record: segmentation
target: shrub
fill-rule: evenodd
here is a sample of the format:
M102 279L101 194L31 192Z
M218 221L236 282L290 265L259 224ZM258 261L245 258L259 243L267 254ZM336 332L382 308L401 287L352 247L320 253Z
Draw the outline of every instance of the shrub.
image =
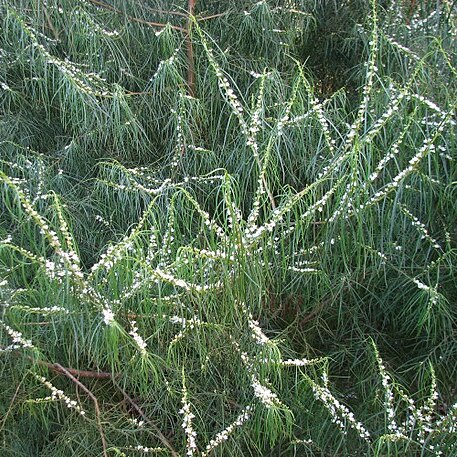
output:
M1 426L4 455L80 456L113 455L455 455L456 298L455 263L456 38L457 12L454 3L402 2L327 2L295 1L227 2L197 1L192 17L172 2L37 1L1 3L0 64L0 174Z

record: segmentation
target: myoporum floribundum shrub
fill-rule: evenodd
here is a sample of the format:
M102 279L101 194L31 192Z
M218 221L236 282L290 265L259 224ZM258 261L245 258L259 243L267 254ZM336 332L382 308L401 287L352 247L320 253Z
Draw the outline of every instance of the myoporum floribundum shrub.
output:
M456 313L457 169L456 165L457 5L451 1L287 1L49 0L41 2L2 0L0 4L0 438L3 456L175 456L457 456L457 318Z

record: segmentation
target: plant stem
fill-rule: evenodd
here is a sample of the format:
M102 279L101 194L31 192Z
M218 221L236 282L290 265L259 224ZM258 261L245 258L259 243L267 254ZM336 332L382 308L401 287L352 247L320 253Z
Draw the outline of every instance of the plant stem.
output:
M187 27L186 44L187 50L188 66L187 79L189 95L193 97L195 94L195 69L193 48L191 36L191 30L192 16L194 16L195 0L188 0L188 12Z

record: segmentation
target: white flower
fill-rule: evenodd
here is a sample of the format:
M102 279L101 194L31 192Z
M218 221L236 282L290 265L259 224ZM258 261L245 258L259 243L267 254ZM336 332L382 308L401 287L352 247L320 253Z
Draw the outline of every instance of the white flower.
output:
M114 314L112 310L108 308L104 308L102 313L104 322L107 325L112 325L112 324L114 321Z
M270 408L273 406L277 406L282 405L277 395L268 388L260 383L257 378L253 374L252 379L252 388L253 386L255 396L268 408Z
M186 456L192 457L198 450L196 443L196 439L197 435L196 431L193 429L192 420L195 416L190 409L190 405L187 399L187 390L184 384L182 392L183 394L181 402L183 406L181 410L179 410L179 414L183 415L182 427L184 430L187 438L186 447Z
M131 321L132 329L132 331L128 333L133 337L133 338L139 349L142 355L146 355L147 353L146 349L147 345L143 338L137 333L138 329L136 325L136 321Z
M210 441L206 447L204 452L202 452L202 457L208 457L209 453L222 443L227 440L236 427L240 427L251 417L250 414L252 407L248 405L241 413L236 419L233 423L220 432Z
M62 390L58 389L53 385L45 378L37 375L34 375L36 379L48 388L51 392L51 397L48 398L51 400L62 400L69 409L73 409L77 411L81 416L85 415L85 411L82 408L78 403L67 396Z

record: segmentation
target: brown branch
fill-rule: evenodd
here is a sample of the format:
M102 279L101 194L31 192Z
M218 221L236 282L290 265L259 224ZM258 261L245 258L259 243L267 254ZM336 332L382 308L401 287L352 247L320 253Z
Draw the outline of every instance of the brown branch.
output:
M44 8L44 13L46 20L48 26L52 32L54 36L55 40L59 41L59 34L52 22L51 18L49 14L46 5Z
M126 91L125 94L125 96L132 96L145 95L149 95L153 93L152 91L141 91L137 92L131 91Z
M152 8L147 6L142 3L142 7L147 10L156 13L166 15L174 15L187 18L187 14L182 12L175 11L163 10Z
M143 411L134 401L124 390L120 385L113 380L113 383L120 391L123 394L124 398L136 412L140 415L143 420L149 424L156 434L158 438L162 443L165 446L169 449L173 457L180 457L170 442L160 430L146 415Z
M83 384L76 378L65 368L59 364L54 364L56 368L64 374L74 383L82 389L92 400L94 404L97 423L102 443L103 453L103 457L108 457L107 450L106 441L100 417L100 411L98 401L94 394Z
M27 355L27 358L34 361L38 364L44 366L53 371L57 373L63 373L65 374L68 372L74 376L81 377L99 379L110 379L114 376L110 373L106 372L95 371L89 370L81 370L67 367L63 367L58 363L52 363L41 360L32 359L34 358ZM66 371L62 372L62 367Z
M409 25L411 21L411 19L415 11L416 5L416 0L410 0L409 8L407 13L406 24Z
M192 19L194 15L196 0L188 0L188 10L187 14L179 12L167 11L145 7L147 10L161 14L168 14L187 17L187 23L185 28L173 25L170 25L172 29L180 31L186 34L186 44L188 65L187 78L188 92L190 96L194 97L196 92L195 85L195 67L193 47L191 36L191 31ZM131 21L147 25L153 27L163 28L167 26L167 24L149 21L134 17L128 15L111 5L100 0L88 0L93 4L99 7L104 8L117 13L123 14ZM203 21L219 17L228 14L225 12L195 19L202 22ZM275 208L274 200L270 194L270 199L274 208ZM131 95L136 95L136 93L132 93Z
M100 408L96 397L88 388L79 381L76 377L82 377L100 379L111 379L113 383L122 393L125 399L135 410L142 418L146 422L151 426L159 440L169 449L173 457L179 457L179 455L169 441L156 425L150 420L142 410L134 401L118 384L115 380L116 376L106 372L100 372L74 369L64 367L58 363L51 363L40 360L37 360L30 356L25 356L29 359L40 365L44 366L58 374L62 374L66 376L85 392L92 400L94 404L97 422L103 448L103 456L108 457L107 452L106 442L100 418ZM13 400L16 396L20 386L20 383L15 393ZM12 351L17 355L19 351ZM1 345L0 349L5 349Z
M106 441L100 417L100 410L97 398L86 386L79 381L76 377L83 377L101 379L111 379L113 383L122 393L125 399L142 418L146 422L149 424L162 444L168 448L173 457L180 457L170 442L160 430L146 415L143 411L125 391L119 385L115 380L115 376L110 373L81 370L64 367L58 363L51 363L40 360L36 360L29 356L25 356L29 359L34 361L38 364L44 366L58 374L62 374L69 378L78 387L79 387L90 397L94 404L97 423L102 443L104 457L108 457L107 450ZM12 403L16 396L22 381L17 388ZM16 354L19 352L15 351L12 353ZM4 348L0 345L0 349ZM2 422L4 423L6 416Z
M302 327L309 322L317 318L327 305L331 304L334 299L333 296L331 296L320 302L305 316L297 322L297 326L301 328Z
M99 379L110 379L117 376L111 373L98 371L86 370L80 370L66 367L65 370L75 376L80 377ZM62 373L61 369L61 365L57 363L52 363L37 359L33 358L32 356L26 355L26 358L57 373ZM10 352L15 355L18 355L22 352L15 350ZM5 346L0 346L0 351L6 348Z
M224 16L230 13L226 12L223 12L223 13L214 14L209 16L201 17L197 17L196 20L199 21L204 21L219 17Z
M80 370L66 367L64 374L67 372L75 376L80 377L99 379L110 379L114 376L110 373L106 372L84 370ZM38 364L45 366L51 370L58 373L61 372L63 367L57 363L53 364L45 361L37 360Z
M193 17L195 8L196 0L188 0L188 15Z
M18 395L20 389L25 379L24 377L17 386L17 387L13 396L11 400L8 408L2 419L1 423L0 431L2 431L5 425L9 415L11 412L13 408L14 403Z
M126 14L120 10L108 4L98 0L89 0L89 2L95 5L108 10L115 12L119 14L125 15L125 17L131 21L147 25L151 27L161 28L165 28L168 24L161 23L149 21L131 16ZM186 29L181 27L170 24L170 27L175 30L182 31L180 32L187 33Z
M189 95L193 97L195 96L195 69L193 48L191 36L192 17L194 16L195 2L197 0L188 0L188 12L187 27L186 42L187 52L188 66L187 79Z

